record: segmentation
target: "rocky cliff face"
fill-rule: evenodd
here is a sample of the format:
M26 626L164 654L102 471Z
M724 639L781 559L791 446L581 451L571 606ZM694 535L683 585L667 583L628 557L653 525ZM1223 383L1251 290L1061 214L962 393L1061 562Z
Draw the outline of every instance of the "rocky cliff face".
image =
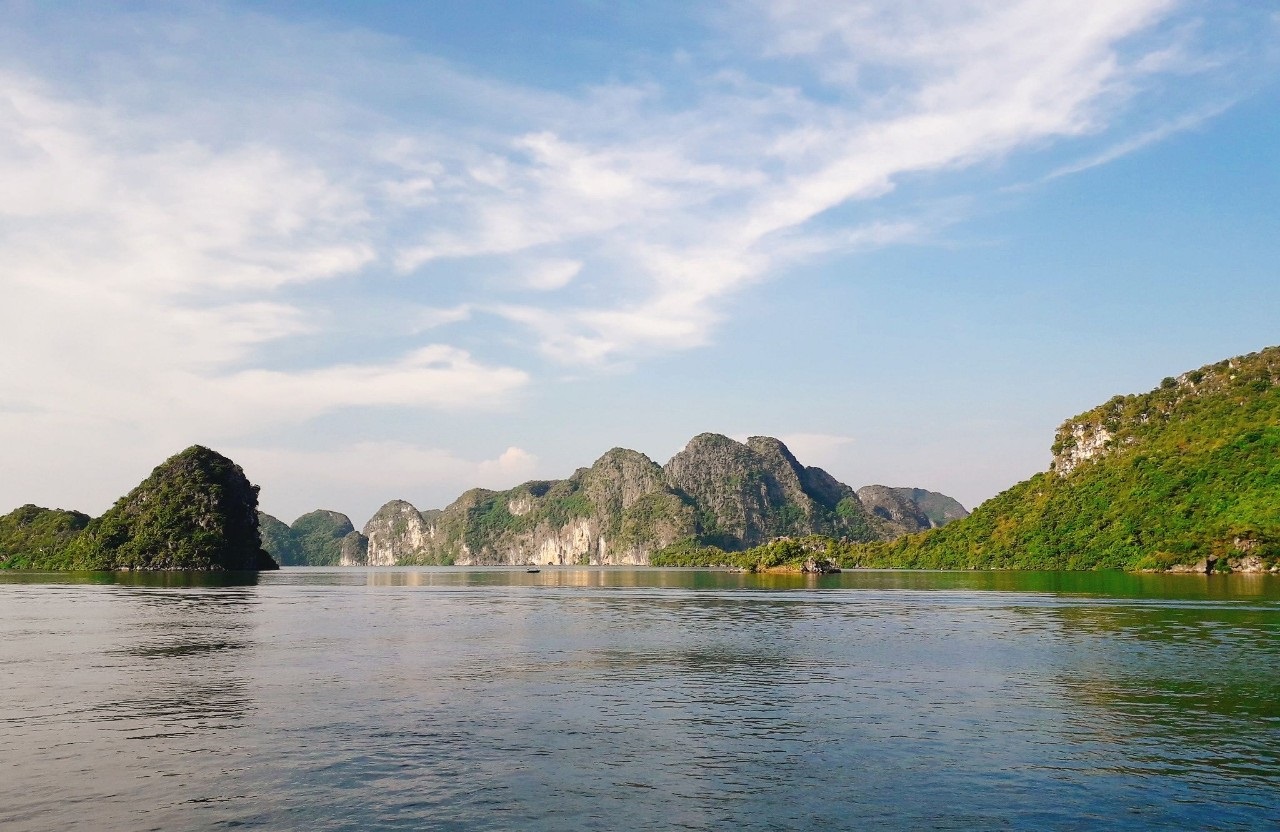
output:
M369 554L369 540L365 535L358 531L353 530L342 538L340 542L340 551L339 566L382 566L391 564L371 561Z
M1067 476L1083 463L1100 456L1107 452L1113 444L1114 436L1106 424L1088 422L1066 423L1060 428L1054 444L1061 449L1055 453L1051 466L1061 476Z
M902 494L896 489L881 485L869 485L858 489L856 493L865 508L887 528L898 534L911 534L931 528L933 524L928 517L914 501Z
M892 489L913 503L928 519L932 527L939 527L968 516L970 512L959 502L953 498L941 493L913 487L897 487Z
M878 535L853 490L818 468L804 468L781 441L768 437L752 437L744 444L717 434L706 433L697 436L667 463L664 470L669 486L689 496L699 509L700 535L705 543L732 550L758 545L776 537L789 535L828 534L860 540L878 539Z
M802 466L780 440L752 436L745 444L717 434L699 434L664 467L636 451L616 447L565 480L528 482L503 492L473 488L443 510L421 512L403 499L386 503L363 528L368 550L363 561L356 555L341 559L347 565L430 564L589 564L644 565L654 553L678 543L719 546L734 551L787 535L825 534L852 540L878 540L904 533L899 526L868 513L853 490L821 469ZM907 509L926 528L930 522L918 505ZM898 505L913 506L909 498L895 497Z
M365 525L370 562L438 564L644 564L650 552L695 533L694 514L682 496L665 487L661 468L639 452L613 448L589 468L581 469L564 481L532 481L502 493L473 488L444 510L420 513L404 500L388 503Z
M393 500L382 507L364 526L363 535L367 542L364 562L356 562L355 558L344 556L340 565L387 566L396 564L399 559L409 560L415 553L425 552L430 542L431 528L420 512L408 502L401 500Z
M881 530L891 537L914 533L941 526L969 515L968 511L956 500L940 493L909 487L889 487L881 485L870 485L858 489L857 496L864 506L882 525Z

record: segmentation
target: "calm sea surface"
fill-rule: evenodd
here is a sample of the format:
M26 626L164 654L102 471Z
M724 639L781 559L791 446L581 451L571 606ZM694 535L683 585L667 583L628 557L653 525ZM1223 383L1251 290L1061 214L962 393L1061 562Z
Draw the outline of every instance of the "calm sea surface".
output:
M241 585L201 583L194 578L0 574L0 830L166 830L244 828L313 830L896 829L1274 829L1280 826L1280 578L1258 576L1140 576L1112 574L855 572L832 576L752 576L697 570L546 569L535 575L519 570L419 569L329 570L293 568Z

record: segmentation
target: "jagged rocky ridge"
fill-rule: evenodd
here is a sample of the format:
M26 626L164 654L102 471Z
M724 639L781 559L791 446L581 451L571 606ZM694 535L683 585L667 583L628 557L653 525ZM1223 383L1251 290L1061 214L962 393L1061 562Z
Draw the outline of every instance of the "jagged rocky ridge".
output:
M205 447L193 446L165 461L101 517L91 520L81 513L25 506L0 519L0 566L8 568L67 570L163 570L240 571L278 568L275 562L261 546L256 512L258 487L249 482L239 465Z
M945 525L950 522L968 516L969 512L957 501L946 495L918 488L869 485L856 490L857 496L867 510L880 519L884 526L898 535L909 534Z
M345 517L332 512L323 541L313 533L309 544L299 532L300 517L291 528L263 514L264 544L285 563L373 566L404 564L648 564L655 553L680 544L711 545L728 550L742 550L782 536L820 534L856 541L881 540L948 522L939 509L936 521L911 495L932 495L963 509L945 496L914 489L884 489L895 494L895 505L907 507L900 515L868 512L856 492L821 469L801 465L780 440L755 436L742 443L718 434L705 433L695 437L663 467L636 451L616 447L564 480L532 481L502 492L472 488L443 510L420 511L407 501L394 500L384 505L358 533ZM331 561L335 544L340 555Z

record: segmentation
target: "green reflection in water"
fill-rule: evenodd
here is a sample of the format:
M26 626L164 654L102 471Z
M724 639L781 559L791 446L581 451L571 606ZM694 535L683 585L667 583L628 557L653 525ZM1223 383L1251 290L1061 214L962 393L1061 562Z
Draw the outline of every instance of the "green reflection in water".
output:
M287 567L278 572L101 572L79 573L0 572L0 584L112 584L141 587L185 588L278 585L421 587L639 588L650 589L791 591L795 590L881 590L1039 593L1132 599L1280 602L1280 576L1265 574L1194 575L1186 574L1143 574L1114 571L954 571L852 570L830 575L794 574L751 574L712 569L604 567L544 567L532 574L522 567L391 567L371 569Z
M152 572L54 572L0 571L0 584L78 584L173 588L215 588L259 585L259 572L196 572L174 571Z

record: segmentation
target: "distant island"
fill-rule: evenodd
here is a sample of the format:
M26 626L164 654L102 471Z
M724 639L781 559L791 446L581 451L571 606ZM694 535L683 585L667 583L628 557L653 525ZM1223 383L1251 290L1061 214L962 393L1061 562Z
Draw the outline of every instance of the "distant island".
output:
M821 571L858 567L956 569L1108 569L1213 572L1280 572L1280 346L1170 377L1148 393L1118 397L1064 422L1054 438L1050 469L1004 491L969 513L951 497L919 488L873 485L854 490L817 467L804 467L779 439L755 436L742 443L712 432L697 435L663 467L639 452L616 447L564 480L532 481L502 492L472 488L443 510L421 511L403 499L387 502L359 532L345 514L315 510L288 525L256 510L258 489L230 459L197 445L171 458L101 517L26 505L0 518L0 568L44 570L256 570L285 565L362 566L405 565L606 565L717 566L748 570Z
M870 486L855 491L820 468L803 466L779 439L755 436L742 443L715 433L697 435L663 467L634 449L615 448L564 480L532 481L502 492L472 488L443 510L420 511L407 501L394 500L384 505L358 532L346 515L325 509L307 513L289 525L263 513L259 518L264 547L284 565L661 565L687 550L706 548L738 552L784 536L826 534L843 540L884 541L951 522L969 514L955 499L925 489Z

